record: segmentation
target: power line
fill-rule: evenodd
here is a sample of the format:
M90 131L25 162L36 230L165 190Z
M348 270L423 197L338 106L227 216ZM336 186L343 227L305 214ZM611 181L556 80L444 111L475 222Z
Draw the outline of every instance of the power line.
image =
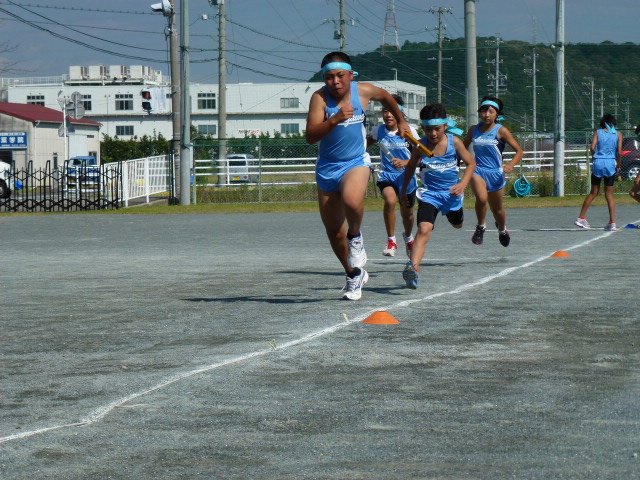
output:
M34 28L48 33L53 36L72 43L85 47L89 49L116 56L126 58L148 62L165 63L164 60L151 59L146 57L125 54L121 52L116 52L95 46L89 44L53 31L49 29L36 24L29 20L23 18L5 9L0 7L0 11L15 18L21 22Z
M56 5L56 6L49 5L33 4L24 4L18 5L13 2L9 0L0 0L0 4L38 8L60 10L82 11L89 12L94 12L107 13L143 15L156 15L152 12L142 11L130 11L116 10L96 9L80 7L68 7Z

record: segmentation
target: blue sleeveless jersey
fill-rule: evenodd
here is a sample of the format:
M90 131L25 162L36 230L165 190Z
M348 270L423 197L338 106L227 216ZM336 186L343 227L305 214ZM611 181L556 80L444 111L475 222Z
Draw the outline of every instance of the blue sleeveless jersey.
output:
M357 82L351 81L351 101L354 109L354 113L353 117L346 120L334 127L329 134L320 141L318 163L330 163L346 161L364 157L366 154L366 144L365 111L361 104ZM336 101L331 95L327 88L323 86L327 105L325 113L327 119L340 112Z
M458 161L455 148L453 134L447 134L448 145L444 156L423 157L419 165L420 171L420 176L423 186L418 189L418 197L421 197L423 192L430 191L449 191L450 188L459 182L458 171L459 173ZM421 142L426 145L430 144L427 137L422 137Z
M409 148L409 144L407 140L397 134L397 131L389 131L384 124L378 127L374 137L380 144L385 146L390 151L391 156L386 155L381 149L380 153L381 161L381 173L380 171L378 182L396 182L400 177L404 177L404 169L399 169L394 166L391 159L396 158L403 160L409 160L411 156L411 152ZM417 184L415 179L411 181L408 192L415 190ZM414 136L418 136L415 128L410 127Z
M472 144L477 168L496 169L501 169L503 162L502 154L506 143L498 138L499 129L503 126L498 122L493 128L486 132L481 132L480 125L476 125L472 138Z
M616 160L617 156L618 136L617 132L613 133L610 132L606 129L597 129L597 142L596 149L593 156L593 164L592 173L598 178L609 177L615 175L617 164Z

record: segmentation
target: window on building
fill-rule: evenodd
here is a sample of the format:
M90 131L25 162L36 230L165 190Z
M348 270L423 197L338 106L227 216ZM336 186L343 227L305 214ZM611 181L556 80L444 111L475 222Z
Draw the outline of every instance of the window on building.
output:
M91 95L82 95L82 101L85 111L91 111L92 109L92 104Z
M116 136L133 136L134 134L134 127L131 125L117 125L116 128Z
M211 92L207 93L198 93L197 98L197 108L200 110L211 110L216 109L216 94Z
M209 124L205 125L198 125L197 128L198 133L202 135L207 135L216 136L217 134L217 125L215 124Z
M44 95L27 95L27 104L45 106L45 99Z
M133 110L133 94L115 94L115 110Z
M295 123L287 123L285 124L281 124L280 132L283 134L299 134L299 124Z
M281 108L298 108L299 106L299 99L297 98L281 98L280 100Z

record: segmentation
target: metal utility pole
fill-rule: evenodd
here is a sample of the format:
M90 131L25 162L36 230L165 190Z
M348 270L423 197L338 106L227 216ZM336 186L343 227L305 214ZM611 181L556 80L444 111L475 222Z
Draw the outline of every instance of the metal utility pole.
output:
M227 67L226 54L227 50L226 43L226 21L225 0L212 0L214 5L218 5L219 27L219 57L218 68L219 72L218 81L218 129L219 151L219 159L224 161L227 156L227 134L226 130L227 118L226 90L227 88Z
M477 124L478 120L477 108L478 104L477 60L476 53L476 27L475 0L465 0L465 14L464 18L465 26L466 54L466 68L467 100L466 105L467 127Z
M586 82L582 84L590 88L588 92L583 92L584 95L589 95L591 102L591 113L590 124L591 130L595 130L595 100L594 85L595 85L593 77L585 77Z
M181 142L181 104L180 59L178 35L178 30L176 24L176 11L175 4L176 0L162 0L160 3L152 4L151 8L154 12L161 13L167 18L167 32L169 37L170 59L171 92L172 106L172 127L173 132L172 143L172 147L174 162L174 174L176 174L175 170L175 166L180 164ZM185 189L189 191L189 183L183 184L182 182L181 175L174 175L179 179L178 188L181 192Z
M618 106L619 108L618 100L619 96L617 92L617 90L612 96L613 98L613 102L610 104L612 108L613 106L614 111L613 114L616 118L617 120L618 114Z
M394 72L394 93L397 94L398 94L398 72L397 68L392 67L391 70L395 71Z
M627 97L626 101L622 102L625 116L625 120L623 126L627 129L629 129L633 126L630 122L630 101Z
M180 0L180 12L181 26L180 31L181 43L180 48L181 56L181 73L180 77L181 85L181 147L180 180L181 184L180 197L180 205L189 205L191 196L190 187L192 175L194 183L194 204L195 202L195 171L192 164L193 163L191 147L190 129L191 125L190 116L191 109L189 88L190 74L189 27L189 0Z
M339 0L339 24L340 46L340 51L345 53L347 48L346 27L345 1L345 0Z
M601 88L594 90L599 93L600 116L601 118L604 114L604 94L605 90L602 86Z
M535 28L534 26L533 50L531 58L532 60L532 68L523 70L532 77L532 120L533 142L533 154L535 159L537 156L537 89L542 87L537 86L537 62L536 41Z
M443 17L445 13L451 13L452 8L440 7L437 8L433 7L428 10L433 14L438 14L438 55L437 59L438 63L437 68L437 102L442 103L442 80L443 42L445 38L446 25L444 24Z
M500 74L500 64L503 62L500 59L500 49L501 39L497 33L495 41L487 41L486 44L491 46L495 45L496 49L496 54L495 59L491 60L486 59L486 63L495 65L495 74L489 74L488 78L493 81L493 85L488 83L489 88L493 86L493 94L497 97L506 92L506 88L505 84L506 80L506 75Z
M171 13L168 17L168 27L170 55L171 96L172 110L172 147L174 159L174 166L179 164L180 160L181 131L180 127L181 117L181 90L180 73L179 50L178 31L176 23L176 15L175 0L170 0L171 8ZM178 186L180 191L184 189L188 189L188 183L185 185L180 182ZM179 175L177 179L182 179Z
M565 143L565 90L564 55L564 0L556 0L556 41L555 45L556 55L556 110L554 154L554 195L560 197L564 197L564 165Z

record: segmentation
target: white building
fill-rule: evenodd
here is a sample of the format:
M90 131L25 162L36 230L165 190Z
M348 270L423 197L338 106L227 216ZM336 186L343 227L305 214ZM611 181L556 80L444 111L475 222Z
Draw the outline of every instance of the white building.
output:
M65 97L69 98L77 91L82 97L86 117L102 124L100 133L123 139L161 134L169 140L172 136L170 80L164 77L161 72L142 66L70 66L68 76L0 79L0 101L40 105L60 110L58 98ZM305 128L309 101L312 93L322 86L321 82L296 83L269 83L263 84L243 83L227 85L227 136L238 138L265 133L302 134ZM218 136L218 84L193 84L189 86L191 99L191 121L201 135ZM393 93L397 92L404 98L409 119L416 123L419 116L419 111L426 103L425 89L421 86L400 81L392 80L371 82Z

